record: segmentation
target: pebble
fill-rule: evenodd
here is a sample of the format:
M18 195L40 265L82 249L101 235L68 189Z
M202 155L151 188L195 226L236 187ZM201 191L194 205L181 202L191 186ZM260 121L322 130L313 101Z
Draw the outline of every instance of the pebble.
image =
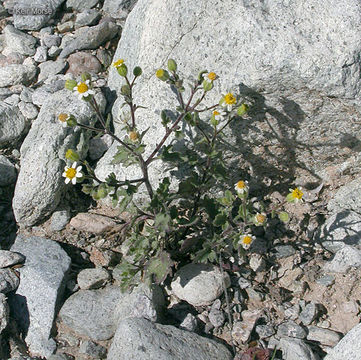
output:
M95 160L100 159L103 154L107 151L113 142L113 140L110 135L103 135L102 137L98 138L92 138L89 143L89 155L90 159Z
M105 67L103 68L107 68L111 65L112 61L112 57L108 51L102 48L98 48L96 52L96 55L101 64Z
M0 335L3 331L8 325L9 324L9 320L10 310L8 304L6 295L2 293L0 293Z
M97 24L100 18L101 18L101 14L95 9L87 9L80 13L76 16L75 25L75 29L76 29L83 26L91 26Z
M115 221L107 217L101 215L89 213L80 213L71 219L70 224L72 227L80 231L84 231L96 234L100 234L111 229L116 225Z
M39 46L36 50L36 52L34 56L34 60L39 63L42 63L46 61L47 59L47 51L48 51L47 47L43 46Z
M295 320L297 319L300 313L300 306L297 304L292 305L294 306L288 307L288 308L284 310L285 317L288 319Z
M310 325L318 316L320 312L320 308L319 305L312 302L308 304L307 304L301 312L299 316L299 318L304 325Z
M293 255L297 252L296 251L291 245L277 245L279 246L275 246L274 249L276 251L275 256L278 259L285 258Z
M97 74L102 70L102 66L96 57L86 52L77 52L69 56L67 60L69 64L69 69L67 70L67 74L69 73L76 77L80 76L82 73L87 72L91 74Z
M18 104L19 109L22 114L26 119L31 120L35 119L38 115L39 112L37 107L31 103L27 103L22 101Z
M19 278L13 270L8 268L4 268L6 269L0 269L0 293L4 293L5 294L15 290L19 286L19 282L20 282Z
M97 5L98 1L99 0L67 0L66 5L67 8L72 8L72 9L77 11L81 11L92 8Z
M209 320L214 327L217 328L223 325L225 321L225 316L222 310L216 309L212 307L212 308L208 315Z
M282 338L279 343L279 347L282 351L282 358L289 360L319 360L314 354L310 346L304 343L302 340L298 339L286 338Z
M190 313L189 312L179 326L180 328L188 331L193 332L197 329L198 323L197 318L193 315Z
M255 329L255 330L261 339L267 338L275 334L275 329L270 325L257 325Z
M26 130L27 126L26 121L24 117L16 107L12 107L0 101L0 148L5 146L10 143L14 143L20 139Z
M262 314L262 310L245 310L241 312L242 320L243 321L235 321L233 325L232 334L233 338L239 343L239 342L246 343L248 340L250 336L257 321Z
M27 87L23 87L25 88L21 91L20 97L21 101L28 103L31 103L32 101L32 95L34 91L33 89Z
M60 33L64 33L69 32L73 30L74 30L74 21L70 20L63 23L61 23L57 25L57 29L59 32Z
M251 268L254 272L258 272L263 271L266 267L266 263L262 255L258 254L251 254L249 261L249 264Z
M12 25L7 25L3 31L5 35L6 45L7 48L26 56L33 56L35 53L35 47L37 42L36 38L17 29Z
M52 58L53 58L59 55L61 51L61 49L57 46L51 46L48 51L48 56Z
M349 245L345 245L342 249L337 251L334 257L331 261L326 263L323 269L324 271L329 272L342 273L346 273L349 269L353 267L360 268L361 266L361 250Z
M77 281L80 288L85 290L88 289L97 289L105 285L110 279L110 275L107 270L106 270L102 268L91 268L89 269L85 269L83 270L78 274Z
M61 43L61 37L58 35L45 34L42 38L42 42L45 47L50 48L54 46L58 48Z
M314 326L309 326L308 329L307 339L311 341L314 341L326 346L330 346L333 347L341 340L342 336L338 333L332 330Z
M69 209L64 209L66 210L59 210L54 212L51 217L50 228L53 231L59 231L63 230L68 223L70 219L70 213Z
M306 338L307 333L305 329L293 321L289 320L282 323L278 326L277 332L277 336L282 337L286 336L289 337L297 338L302 339Z
M106 357L107 349L103 346L95 343L95 342L88 340L83 340L79 348L79 353L88 355L92 358L99 359L103 359Z
M11 64L6 66L0 67L0 87L6 87L14 85L22 84L26 85L30 84L35 77L37 73L37 68L34 66L24 62L24 64Z
M0 250L0 268L4 268L24 262L25 258L22 254L16 252L5 250Z
M40 71L40 73L38 77L38 81L44 80L49 78L54 75L64 72L68 64L67 64L66 60L62 59L59 59L55 61L50 60L43 63L39 65Z
M335 277L334 276L330 274L325 274L327 275L323 275L317 279L316 280L317 283L324 286L329 286L333 285L335 281Z
M18 105L18 104L20 100L20 96L17 94L12 94L12 95L4 100L5 103L9 105L14 106Z

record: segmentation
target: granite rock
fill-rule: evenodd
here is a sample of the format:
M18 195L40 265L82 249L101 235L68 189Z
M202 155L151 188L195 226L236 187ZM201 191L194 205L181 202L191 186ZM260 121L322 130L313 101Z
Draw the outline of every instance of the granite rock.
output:
M7 25L4 29L5 38L6 42L6 47L12 51L13 51L26 56L30 56L34 55L36 51L35 47L37 42L37 39L31 35L25 33L17 29L12 25Z
M14 165L3 155L0 155L0 186L6 186L15 183L17 175L17 172Z

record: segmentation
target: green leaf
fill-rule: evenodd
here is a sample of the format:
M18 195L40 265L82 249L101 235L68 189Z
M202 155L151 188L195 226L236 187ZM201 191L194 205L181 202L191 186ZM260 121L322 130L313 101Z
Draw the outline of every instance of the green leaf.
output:
M217 208L215 200L207 197L206 196L203 200L203 206L209 216L212 220L214 220L217 213Z
M168 253L163 251L155 257L151 258L148 262L146 266L146 273L148 277L149 277L158 284L162 283L166 278L166 277L172 273L172 267L174 263L171 259Z
M170 213L171 219L173 219L177 218L178 214L178 210L176 206L174 204L170 209Z
M154 221L154 225L160 232L164 232L165 233L169 231L170 230L171 218L168 214L160 213L156 215Z
M222 213L219 214L218 213L213 222L213 225L219 227L219 226L223 226L227 222L227 218L226 214Z
M278 215L279 218L282 222L287 223L289 222L289 217L288 213L283 211L282 213L281 211Z

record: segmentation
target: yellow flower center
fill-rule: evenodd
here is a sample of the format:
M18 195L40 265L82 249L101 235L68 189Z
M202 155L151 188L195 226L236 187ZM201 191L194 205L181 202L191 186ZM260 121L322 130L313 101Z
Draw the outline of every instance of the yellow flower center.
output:
M124 60L123 59L119 59L113 63L113 66L116 68L123 64L124 62Z
M164 70L162 69L158 69L156 72L156 76L159 78L164 76Z
M212 72L211 72L206 76L212 81L216 80L217 76L216 73Z
M220 115L220 113L219 112L215 110L214 112L213 110L213 115L216 116Z
M62 122L66 122L68 118L68 114L64 113L62 113L58 115L58 120Z
M138 138L138 133L136 131L132 131L129 133L129 137L131 141L135 142Z
M257 214L256 217L256 221L260 223L264 223L266 219L266 216L265 216L261 214Z
M88 89L89 89L87 84L83 82L81 82L77 87L77 91L80 93L84 93L88 91Z
M242 181L238 181L236 187L237 185L237 188L241 189L245 189L246 187L246 186L245 182L241 180Z
M225 103L228 105L232 105L236 103L236 99L234 95L231 93L227 93L224 98Z
M303 193L299 188L295 188L292 192L292 197L300 200L302 199Z
M65 173L67 178L72 179L76 176L76 169L72 168L68 168L70 169L67 169Z
M247 235L243 237L243 242L246 246L247 245L251 244L252 240L253 239L249 236Z

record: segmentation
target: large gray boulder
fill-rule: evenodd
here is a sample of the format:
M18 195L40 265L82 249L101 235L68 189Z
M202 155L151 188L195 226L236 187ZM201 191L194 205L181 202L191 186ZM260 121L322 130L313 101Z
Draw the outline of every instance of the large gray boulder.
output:
M306 0L301 3L290 1L266 1L262 2L219 0L187 1L181 5L171 0L139 0L128 17L114 59L123 58L130 69L139 64L144 73L134 91L135 103L148 108L137 111L140 131L151 127L144 139L150 145L147 154L164 134L159 114L161 109L175 109L175 97L164 82L157 80L154 75L157 68L166 66L167 57L176 59L182 74L196 76L200 70L215 71L220 77L205 103L210 105L219 102L220 92L233 87L238 94L246 95L254 107L249 119L233 125L230 139L234 160L229 170L232 181L238 177L243 156L252 167L256 175L278 176L283 181L293 181L295 175L303 175L318 181L321 170L357 150L361 127L350 120L360 110L353 104L360 92L360 63L357 59L360 53L361 5L358 0L332 0L326 3L321 0ZM119 178L140 176L135 169L109 165L118 144L113 144L98 165L96 174L103 179L110 171L115 171ZM119 94L122 80L113 67L109 74L109 86ZM150 174L151 179L155 185L163 172L162 163L153 162ZM120 96L113 106L113 117L118 120L123 100Z
M225 346L210 339L204 338L194 333L185 330L181 330L169 325L156 324L144 319L130 318L120 322L108 354L107 360L126 360L130 359L147 360L180 360L184 359L191 360L230 360L234 358Z
M15 217L18 223L27 226L33 225L43 217L52 213L56 208L65 189L64 180L62 176L65 164L64 157L65 151L69 148L75 148L80 136L80 131L73 128L64 128L58 118L58 114L62 112L73 114L79 122L87 123L96 115L87 102L79 100L77 96L67 90L61 90L51 95L47 98L22 145L21 150L21 166L16 185L13 201L13 208ZM87 139L83 138L79 150L84 151L87 145ZM104 107L103 97L98 98L98 102Z
M25 335L25 339L30 351L34 355L38 355L47 358L55 351L56 347L55 341L51 338L54 318L56 313L58 301L60 300L64 289L64 278L70 267L71 260L63 249L55 242L46 238L36 237L32 237L26 238L18 235L11 249L12 251L20 253L26 258L24 266L19 269L20 275L20 285L14 295L9 298L12 311L22 331Z

